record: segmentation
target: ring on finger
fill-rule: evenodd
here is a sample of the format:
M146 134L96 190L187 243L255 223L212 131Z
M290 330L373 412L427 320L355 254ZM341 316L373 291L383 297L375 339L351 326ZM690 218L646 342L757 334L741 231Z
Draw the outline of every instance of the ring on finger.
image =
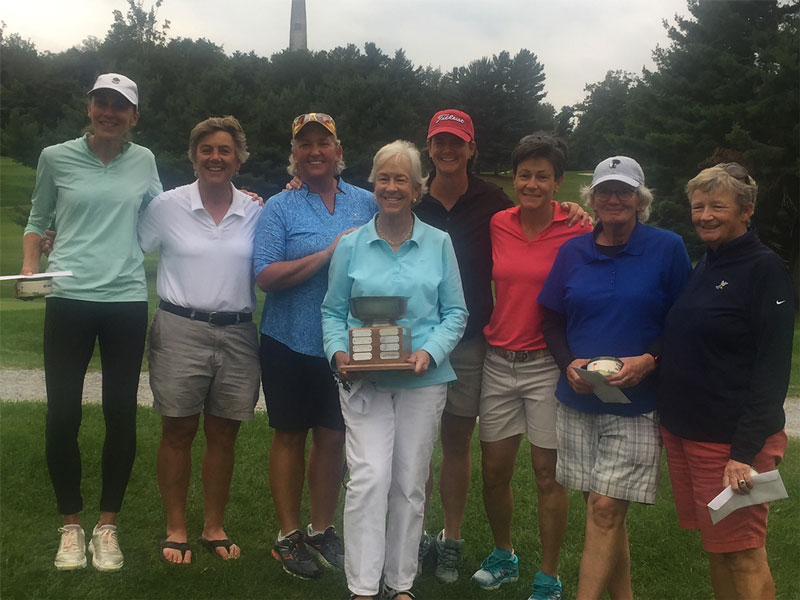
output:
M738 485L740 487L744 487L746 485L746 481L744 479L740 479L742 480L739 480Z

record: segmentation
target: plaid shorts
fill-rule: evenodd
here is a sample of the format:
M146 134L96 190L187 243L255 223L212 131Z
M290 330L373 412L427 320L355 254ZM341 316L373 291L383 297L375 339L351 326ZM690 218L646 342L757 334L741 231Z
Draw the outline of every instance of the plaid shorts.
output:
M557 481L568 488L586 492L590 491L613 498L647 504L654 504L659 484L661 445L658 419L655 411L636 416L621 416L605 414L582 413L559 402L557 409L557 425L558 453L556 477Z

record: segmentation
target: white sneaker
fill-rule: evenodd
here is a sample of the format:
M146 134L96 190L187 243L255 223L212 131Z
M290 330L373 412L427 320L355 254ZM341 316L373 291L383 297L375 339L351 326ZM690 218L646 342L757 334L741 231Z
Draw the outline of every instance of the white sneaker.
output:
M87 567L85 535L83 529L78 524L60 526L61 537L59 546L54 563L55 567L59 570L73 570Z
M99 527L94 528L88 548L93 557L92 562L93 567L100 571L116 571L122 568L124 560L123 555L119 547L117 536L117 529L115 525L104 525Z

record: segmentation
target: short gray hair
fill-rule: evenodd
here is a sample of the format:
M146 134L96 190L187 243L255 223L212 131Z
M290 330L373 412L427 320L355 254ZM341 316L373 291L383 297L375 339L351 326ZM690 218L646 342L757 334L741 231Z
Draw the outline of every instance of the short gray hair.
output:
M428 174L423 172L420 152L413 143L405 140L396 140L379 148L374 156L372 168L367 181L374 183L376 180L378 170L387 160L397 157L402 157L408 160L411 168L410 176L412 181L420 186L420 195L426 193L427 189L426 182Z
M643 223L647 222L651 213L652 204L654 199L652 190L643 185L640 185L634 189L637 196L640 207L637 211L637 218L638 222ZM594 203L594 190L588 185L583 185L580 190L580 203L588 207L596 214Z
M751 203L755 209L758 189L757 183L748 173L745 181L732 176L721 164L703 170L686 184L686 192L689 199L696 190L711 192L719 188L728 189L734 192L737 204L742 208Z

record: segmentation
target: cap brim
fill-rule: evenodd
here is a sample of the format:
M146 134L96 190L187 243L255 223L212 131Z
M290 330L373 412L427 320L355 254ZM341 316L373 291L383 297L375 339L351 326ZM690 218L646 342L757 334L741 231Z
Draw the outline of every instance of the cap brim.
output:
M619 181L627 184L635 188L636 188L643 184L634 179L623 175L617 174L612 174L610 175L606 175L602 177L597 180L592 182L590 189L594 189L598 184L608 181Z
M444 125L436 127L432 130L430 130L426 139L430 139L436 135L440 133L450 133L457 136L464 141L469 142L474 139L467 133L461 129L450 127Z
M316 120L312 120L305 123L293 133L292 138L293 139L305 128L311 124L315 124L321 127L327 131L331 135L335 138L337 137L336 131L330 127L326 124Z
M101 85L93 88L86 94L89 95L96 91L105 89L116 92L130 102L134 107L138 107L138 99L132 98L129 94L117 88Z

